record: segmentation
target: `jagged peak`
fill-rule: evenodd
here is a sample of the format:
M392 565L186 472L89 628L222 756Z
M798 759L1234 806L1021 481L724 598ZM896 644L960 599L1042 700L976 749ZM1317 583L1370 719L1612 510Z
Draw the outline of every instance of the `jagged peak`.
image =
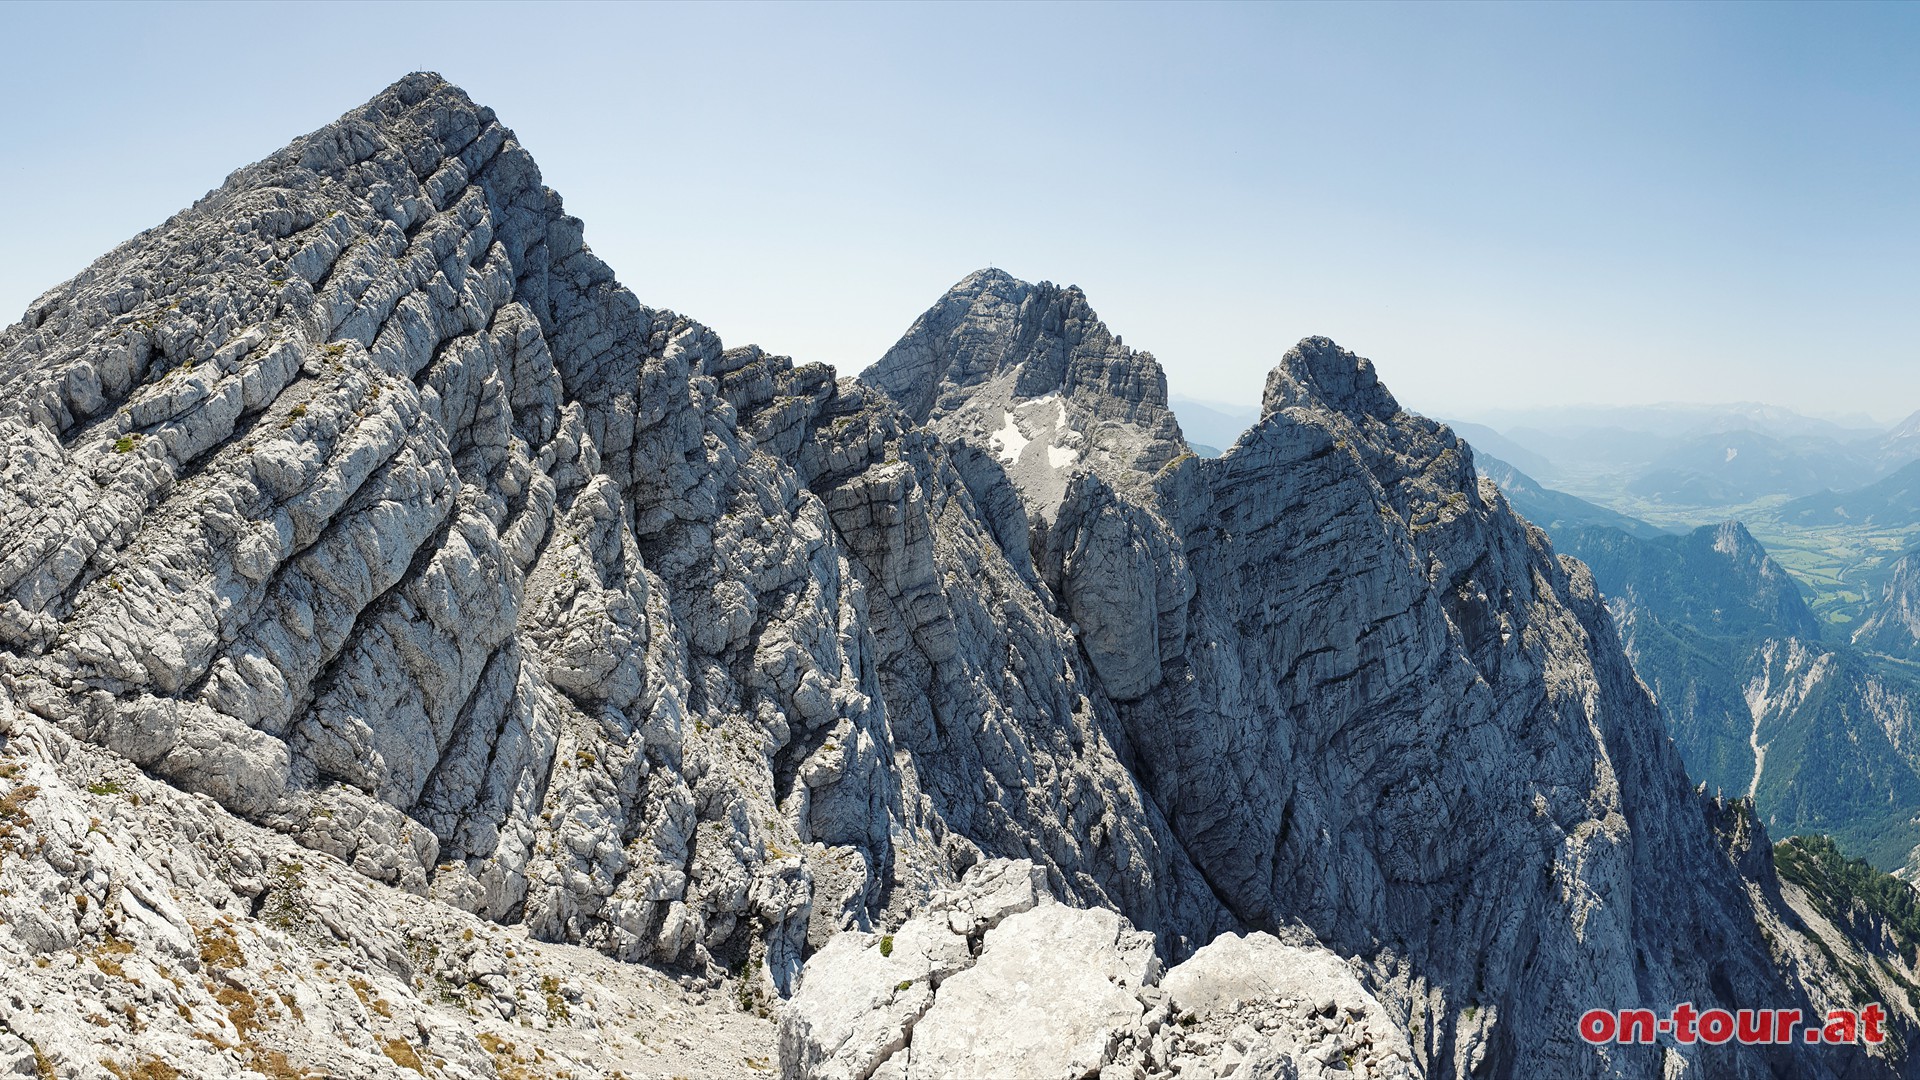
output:
M1056 393L1106 418L1132 418L1142 405L1159 412L1167 409L1166 374L1150 353L1132 349L1099 318L1079 286L1027 281L990 266L969 274L946 291L881 359L861 374L861 379L884 390L917 423L925 423L953 389L976 386L1014 373L1013 398L1030 401ZM975 348L983 339L993 339L993 348Z
M1739 519L1730 519L1713 527L1714 545L1715 549L1725 554L1732 555L1736 554L1755 555L1764 558L1767 554L1764 548Z
M1309 336L1291 348L1269 374L1263 395L1262 418L1293 405L1321 405L1349 415L1362 414L1384 419L1401 411L1396 399L1379 380L1372 362L1321 336Z
M446 89L467 98L464 90L443 77L439 72L421 70L409 73L396 80L375 97L375 101L390 94L408 105L417 104L438 90Z
M146 950L145 958L191 958L193 931L242 901L220 934L241 966L233 974L321 1002L316 1026L262 1028L293 1050L353 1050L329 1076L379 1063L376 1027L336 980L274 981L305 962L295 938L247 913L240 885L200 870L279 867L267 884L341 931L332 969L379 975L399 932L495 964L497 934L447 905L550 937L702 972L746 955L781 992L927 955L843 926L899 925L967 864L1032 852L1044 865L1003 871L997 927L968 899L963 953L987 930L1017 930L1051 887L1119 942L1110 906L1141 914L1172 953L1249 924L1322 931L1345 955L1373 956L1388 938L1418 976L1386 987L1393 1016L1472 994L1489 1020L1421 1012L1438 1047L1478 1038L1502 1075L1550 1071L1567 1060L1576 1010L1642 978L1697 1001L1729 1004L1699 952L1631 967L1635 941L1732 942L1730 983L1752 996L1805 1005L1766 966L1754 902L1702 826L1656 715L1589 586L1498 526L1445 528L1471 466L1420 420L1368 425L1351 457L1272 415L1266 452L1213 470L1180 450L1162 374L1109 334L1081 293L992 270L964 280L903 348L928 360L933 431L910 431L819 367L772 371L784 362L638 304L585 245L511 134L444 79L421 72L243 175L228 198L122 252L112 286L68 287L0 360L45 377L33 389L37 413L0 417L0 730L33 755L7 792L48 845L85 835L90 810L112 819L93 859L72 843L34 859L33 835L0 881L0 981L54 1003L91 1001L95 968L29 963L51 946ZM72 1062L149 1046L230 1069L211 1033L232 1026L197 987L138 1031L65 1024L50 1007L34 1029ZM1297 425L1359 427L1336 409L1393 400L1348 353L1282 364L1276 397L1309 402ZM167 879L203 887L111 893L82 921L45 922L40 896ZM563 960L531 943L495 1008L552 1010L552 986L528 981ZM1544 1001L1522 977L1533 958L1580 977ZM0 1067L40 1057L26 1030L0 1037ZM463 1027L437 1043L484 1072L483 1047ZM400 1014L439 1024L403 976L392 991ZM1148 944L1128 945L1128 991L1153 977ZM934 1022L910 1049L915 1069L939 1071ZM175 851L164 825L173 808L205 842ZM1606 830L1589 861L1565 859L1566 839ZM1105 1034L1073 1072L1136 1067L1108 1061ZM1035 951L985 942L976 969ZM1018 496L1063 510L1048 523L1021 515ZM1413 1059L1398 1035L1391 1054L1353 1056L1403 1065ZM1579 923L1595 894L1618 916ZM1059 396L1021 396L1052 371ZM1686 867L1686 889L1643 867ZM1353 983L1340 956L1311 961ZM1233 963L1275 965L1270 946Z
M1034 298L1049 302L1057 298L1084 305L1086 301L1085 292L1077 284L1060 285L1045 279L1035 282L1030 282L998 267L989 266L969 273L953 285L943 294L941 302L956 300L969 301L984 296L992 296L1021 301Z
M1136 489L1186 452L1184 438L1168 405L1165 372L1150 354L1128 348L1097 316L1079 287L1027 282L991 266L970 274L950 288L861 379L893 400L912 423L929 426L950 441L974 445L998 460L1027 501L1029 512L1048 516L1059 506L1072 475L1092 470L1122 489Z
M1037 286L1016 277L1006 270L990 266L969 273L947 290L946 297L977 295L989 291L1001 291L1014 292L1032 290ZM1040 286L1051 286L1049 282L1042 282Z
M335 124L357 116L376 120L382 117L409 110L437 95L446 95L472 107L475 103L470 96L460 87L436 72L423 70L411 72L393 81L361 105L346 112Z
M259 165L270 165L286 157L319 172L336 172L376 149L354 135L354 128L367 124L390 139L399 136L394 145L422 178L497 119L493 110L477 103L464 89L432 71L416 71L400 78L333 121L298 138ZM348 151L345 162L340 161L336 145ZM250 170L242 168L234 176L245 176Z
M1889 441L1913 438L1920 438L1920 411L1916 411L1891 429L1887 437Z
M1783 587L1798 600L1799 593L1791 578L1774 559L1763 543L1755 537L1739 519L1730 519L1717 525L1703 526L1695 532L1702 540L1711 537L1711 548L1757 580Z

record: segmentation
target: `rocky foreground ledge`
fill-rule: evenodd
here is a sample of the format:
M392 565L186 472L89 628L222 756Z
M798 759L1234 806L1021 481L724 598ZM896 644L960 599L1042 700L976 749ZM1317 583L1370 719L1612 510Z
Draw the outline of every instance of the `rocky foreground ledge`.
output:
M165 1080L176 1077L287 1080L300 1077L497 1078L639 1076L737 1077L775 1069L775 1031L765 1009L743 1008L725 982L618 962L588 948L544 942L432 900L371 881L337 859L235 818L209 799L151 779L117 755L75 740L12 708L0 692L0 1076Z
M984 862L891 934L843 932L810 960L791 1002L764 1000L750 977L703 977L611 960L592 950L547 942L361 876L336 858L234 818L204 796L187 794L17 711L0 696L0 1076L292 1078L297 1077L731 1077L760 1074L844 1080L968 1077L1394 1078L1419 1076L1408 1038L1343 960L1319 946L1287 944L1268 934L1222 936L1164 974L1151 937L1108 909L1075 909L1053 900L1040 866L1008 859Z
M942 895L893 934L842 933L809 962L797 993L781 1013L780 1059L785 1076L845 1080L965 1077L1235 1078L1402 1078L1418 1076L1409 1039L1343 960L1321 946L1287 944L1270 934L1222 935L1164 974L1151 939L1112 911L1061 906L1047 891L1044 871L1028 862L996 861L974 867L955 891Z

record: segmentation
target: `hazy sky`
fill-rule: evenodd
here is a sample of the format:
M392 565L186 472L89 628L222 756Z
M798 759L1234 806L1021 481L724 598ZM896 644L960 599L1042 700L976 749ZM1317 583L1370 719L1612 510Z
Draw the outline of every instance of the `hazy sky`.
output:
M1446 415L1544 403L1756 400L1893 419L1920 408L1920 5L1005 5L948 6L76 5L0 5L0 237L0 322L119 242L185 206L239 167L351 109L409 70L436 69L500 113L587 227L588 240L647 304L678 309L743 342L859 371L947 287L984 264L1083 287L1109 326L1162 359L1176 393L1255 404L1266 368L1298 337L1319 332L1371 357L1405 404Z

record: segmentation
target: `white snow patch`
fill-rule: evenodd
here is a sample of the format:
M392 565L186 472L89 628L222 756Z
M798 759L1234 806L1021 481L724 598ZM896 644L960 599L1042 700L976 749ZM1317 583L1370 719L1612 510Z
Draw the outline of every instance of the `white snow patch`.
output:
M1003 426L989 437L998 457L1010 465L1017 463L1023 451L1030 441L1020 431L1011 412L1003 413Z
M1078 452L1072 449L1049 445L1047 449L1048 465L1055 470L1074 463L1078 458Z

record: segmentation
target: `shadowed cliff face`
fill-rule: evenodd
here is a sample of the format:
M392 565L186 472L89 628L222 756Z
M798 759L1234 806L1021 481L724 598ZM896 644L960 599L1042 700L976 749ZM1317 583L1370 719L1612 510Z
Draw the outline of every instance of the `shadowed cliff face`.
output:
M23 712L379 880L552 939L694 968L761 964L777 990L837 931L893 926L986 856L1031 860L1060 899L1120 910L1177 958L1231 928L1278 928L1359 958L1434 1074L1657 1076L1662 1050L1581 1046L1572 1019L1589 1006L1796 1005L1759 940L1761 911L1686 780L1585 572L1515 518L1446 429L1400 410L1366 362L1319 338L1288 351L1268 381L1263 419L1218 461L1186 454L1158 365L1107 333L1078 291L975 273L942 299L862 382L721 341L691 319L645 307L616 282L508 130L437 76L417 75L259 164L44 297L0 338L0 674ZM1826 1075L1833 1059L1697 1048L1699 1076Z
M1870 596L1867 617L1852 636L1853 643L1871 651L1895 658L1912 659L1920 655L1920 552L1910 552L1892 564L1885 582L1881 585L1877 596Z
M1250 927L1304 925L1339 951L1365 957L1425 1037L1424 1057L1436 1071L1504 1075L1658 1074L1662 1050L1615 1047L1606 1062L1570 1037L1578 1013L1592 1006L1796 996L1774 973L1746 886L1711 831L1651 701L1626 659L1588 573L1512 513L1494 487L1476 482L1468 449L1441 426L1401 410L1366 360L1315 337L1289 351L1268 379L1262 420L1219 460L1167 459L1150 471L1113 455L1034 478L1030 449L1007 470L1036 522L1035 552L1119 718L1124 756L1217 896ZM1008 318L1079 294L975 274L935 309L868 375L901 401L924 403L929 426L951 441L987 450L1000 418L1029 415L1030 318ZM1155 400L1098 402L1111 388L1159 386L1151 357L1127 352L1132 374L1068 388L1048 377L1030 388L1045 403L1057 392L1081 430L1046 433L1055 445L1095 439L1105 417L1146 413L1136 438L1153 443ZM1707 1074L1765 1073L1759 1054L1720 1050L1693 1055ZM1078 340L1108 340L1081 317Z

